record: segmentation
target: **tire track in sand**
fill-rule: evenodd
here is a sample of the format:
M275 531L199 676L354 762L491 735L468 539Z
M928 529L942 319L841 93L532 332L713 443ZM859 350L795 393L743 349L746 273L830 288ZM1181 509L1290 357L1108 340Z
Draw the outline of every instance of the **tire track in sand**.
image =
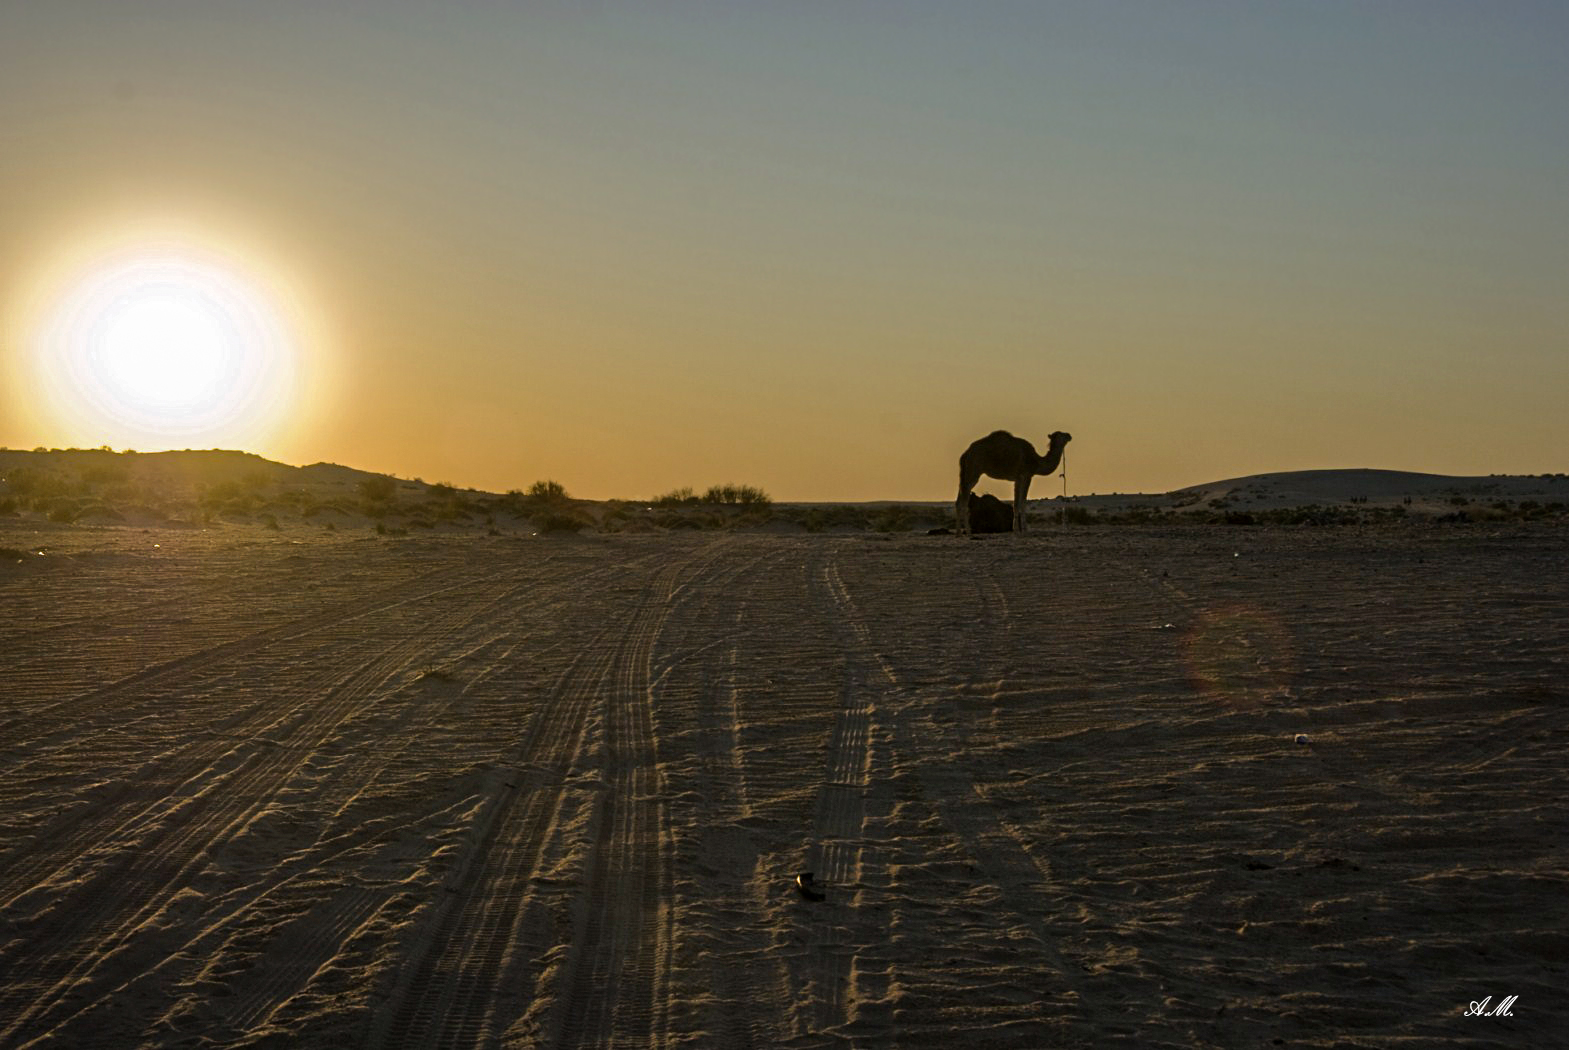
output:
M922 688L906 683L880 649L848 586L830 571L830 587L847 623L846 646L861 652L850 660L880 671L887 713L875 724L892 739L883 745L903 783L900 792L912 820L924 805L933 811L981 881L997 887L997 901L1013 921L951 930L941 925L942 911L925 914L906 922L897 919L901 902L909 893L936 890L915 857L909 888L905 876L862 885L889 900L894 912L877 935L897 926L890 936L868 938L868 954L889 959L881 972L857 965L854 980L859 999L875 1001L880 992L896 982L902 990L898 1028L919 1045L929 1036L945 1042L952 1033L955 988L970 978L978 990L970 1005L986 1009L990 1024L1002 1024L1011 1036L997 1045L1032 1046L1063 1021L1062 1010L1088 1004L1080 976L1083 967L1062 956L1047 917L1055 913L1059 887L1048 859L1000 814L978 785L978 771L968 757L973 736L962 712L955 718L946 689ZM964 596L957 643L946 648L963 663L957 694L991 698L993 725L1000 688L1012 671L1008 653L1013 620L1007 597L989 566L977 574L926 586L929 593ZM992 996L991 962L978 958L972 976L963 953L951 955L950 968L932 988L924 970L904 973L899 946L906 938L959 938L991 942L975 950L1000 958L1017 951L1019 929L1028 930L1037 971L1025 1000ZM889 630L902 631L901 623L945 617L940 607L947 597L926 608L904 608L889 616ZM961 745L952 753L931 754L929 741L955 740ZM830 769L841 748L831 747ZM912 951L918 959L926 951L917 945ZM868 970L880 979L868 983Z
M86 796L78 805L40 828L26 853L0 858L0 915L36 885L65 878L89 854L101 854L108 843L134 839L144 826L159 823L201 788L198 780L239 760L236 752L261 740L279 741L279 735L321 719L321 697L342 684L345 664L364 658L366 672L422 640L417 630L406 630L402 648L391 650L375 639L360 640L347 655L339 651L312 671L305 655L325 648L322 633L356 622L387 616L447 594L481 586L490 576L476 573L429 588L429 575L383 590L370 599L306 617L152 667L58 705L57 719L75 723L73 742L103 738L104 728L93 724L98 710L110 710L123 721L121 710L145 707L156 701L170 707L169 697L145 695L157 687L190 687L195 675L245 672L249 677L273 679L272 667L306 677L289 685L289 698L281 707L277 688L252 690L254 697L205 726L200 723L201 711L144 745L155 754L131 775ZM26 761L60 763L52 751L46 751ZM0 802L14 803L11 791L3 791ZM463 616L461 605L448 615Z
M561 677L551 698L532 718L507 767L499 771L474 829L474 846L461 866L448 877L445 893L390 991L391 1004L364 1044L377 1050L496 1045L503 1037L527 1045L604 1046L619 1032L634 1046L660 1043L669 1007L666 993L670 921L659 906L668 896L668 857L648 701L651 651L686 577L704 573L722 544L714 543L665 568L643 587L637 604L622 621L603 626ZM594 841L585 860L574 838L594 828ZM572 909L572 887L580 882L583 899Z
M820 1034L853 1023L861 1006L884 999L889 986L887 965L876 956L888 942L889 918L883 908L863 899L865 890L880 898L887 886L887 868L882 845L867 834L868 800L874 778L886 782L888 757L886 731L881 724L878 699L891 699L889 689L895 682L891 668L869 642L867 627L844 583L832 555L817 577L818 599L840 640L845 660L842 672L840 705L830 732L822 787L819 794L805 866L827 888L828 900L810 905L802 920L805 948L805 973L796 973L796 1002L804 1004L795 1022L798 1035Z
M46 850L40 866L10 874L8 904L25 912L38 900L43 910L18 922L23 934L0 951L0 966L28 976L0 990L0 1017L8 1018L0 1038L24 1043L70 1021L84 995L124 955L159 956L155 945L171 936L159 918L168 910L187 906L215 845L233 837L261 814L336 728L392 677L483 614L493 603L456 601L424 618L422 630L405 632L366 661L339 669L336 678L313 690L260 730L265 737L219 756L204 746L186 751L179 767L194 770L168 797L144 808L103 837L78 833L64 851ZM40 868L55 873L28 885ZM444 587L419 597L429 598L451 589ZM85 872L74 871L84 862L92 866Z
M543 1026L539 1045L569 1049L619 1046L664 1047L670 1039L670 979L674 916L667 905L674 897L670 864L674 849L653 724L651 671L654 646L673 613L689 603L707 603L718 586L710 574L734 546L727 536L706 544L687 565L673 565L653 581L624 641L605 696L604 772L607 782L595 818L596 838L586 871L586 908L580 900L569 948L555 981L542 981L534 996L549 995L555 1006Z

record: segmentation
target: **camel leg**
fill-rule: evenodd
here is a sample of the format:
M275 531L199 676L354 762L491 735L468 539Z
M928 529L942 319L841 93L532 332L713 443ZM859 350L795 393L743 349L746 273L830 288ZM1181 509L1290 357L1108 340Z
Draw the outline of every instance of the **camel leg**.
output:
M965 465L961 459L958 495L955 503L956 515L956 534L961 535L967 535L971 532L968 509L968 502L970 494L980 477L979 472L972 476L965 469Z
M1023 533L1027 531L1025 509L1031 478L1027 476L1016 481L1014 496L1014 532Z

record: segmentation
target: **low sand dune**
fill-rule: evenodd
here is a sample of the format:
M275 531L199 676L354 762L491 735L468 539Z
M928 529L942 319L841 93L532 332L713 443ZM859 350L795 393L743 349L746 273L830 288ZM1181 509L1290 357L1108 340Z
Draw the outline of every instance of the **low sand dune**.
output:
M1551 1046L1569 1029L1569 798L1566 793L1569 548L1560 527L1267 530L1090 528L990 539L709 534L518 539L469 535L392 540L245 528L0 530L0 545L28 555L0 566L0 1046L554 1047ZM1513 997L1509 1016L1464 1016L1472 1001ZM793 881L809 869L826 898L808 901Z
M1177 491L1173 496L1192 495L1202 499L1247 499L1265 506L1292 506L1305 503L1344 503L1354 501L1389 504L1401 502L1447 504L1457 498L1463 501L1495 499L1569 500L1569 477L1558 475L1455 476L1380 469L1335 469L1280 472L1218 481Z

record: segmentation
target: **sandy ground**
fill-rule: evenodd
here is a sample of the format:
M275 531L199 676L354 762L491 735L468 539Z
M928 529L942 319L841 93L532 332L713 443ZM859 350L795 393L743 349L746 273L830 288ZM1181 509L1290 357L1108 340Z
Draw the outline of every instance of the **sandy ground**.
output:
M0 1047L559 1047L1550 1047L1569 1033L1568 533L1551 526L1368 529L1088 528L995 538L734 535L359 538L313 531L0 527L0 544L27 553L0 566ZM1471 1002L1511 998L1510 1016L1464 1016ZM827 900L807 901L792 880L813 870Z

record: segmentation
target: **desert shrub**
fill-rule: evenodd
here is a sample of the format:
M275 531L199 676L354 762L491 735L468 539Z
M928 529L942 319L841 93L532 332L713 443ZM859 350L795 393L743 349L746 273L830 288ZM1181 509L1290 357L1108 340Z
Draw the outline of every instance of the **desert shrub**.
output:
M711 486L703 495L701 502L715 504L762 506L771 505L772 499L762 490L751 486L727 484Z
M547 501L552 502L566 500L569 496L563 485L553 480L540 480L533 483L527 491L527 497L536 501Z
M17 501L10 497L0 498L0 514L11 515L16 513L17 509Z
M653 505L659 507L669 507L694 504L699 503L699 498L691 487L682 487L656 497L652 501Z
M270 513L265 513L260 516L260 522L266 529L277 531L281 531L281 527L276 517Z
M384 504L389 502L394 498L396 490L396 482L392 477L381 475L361 479L357 486L360 495L367 504Z
M586 516L568 511L549 511L536 518L535 525L542 533L572 532L574 533L593 524Z

